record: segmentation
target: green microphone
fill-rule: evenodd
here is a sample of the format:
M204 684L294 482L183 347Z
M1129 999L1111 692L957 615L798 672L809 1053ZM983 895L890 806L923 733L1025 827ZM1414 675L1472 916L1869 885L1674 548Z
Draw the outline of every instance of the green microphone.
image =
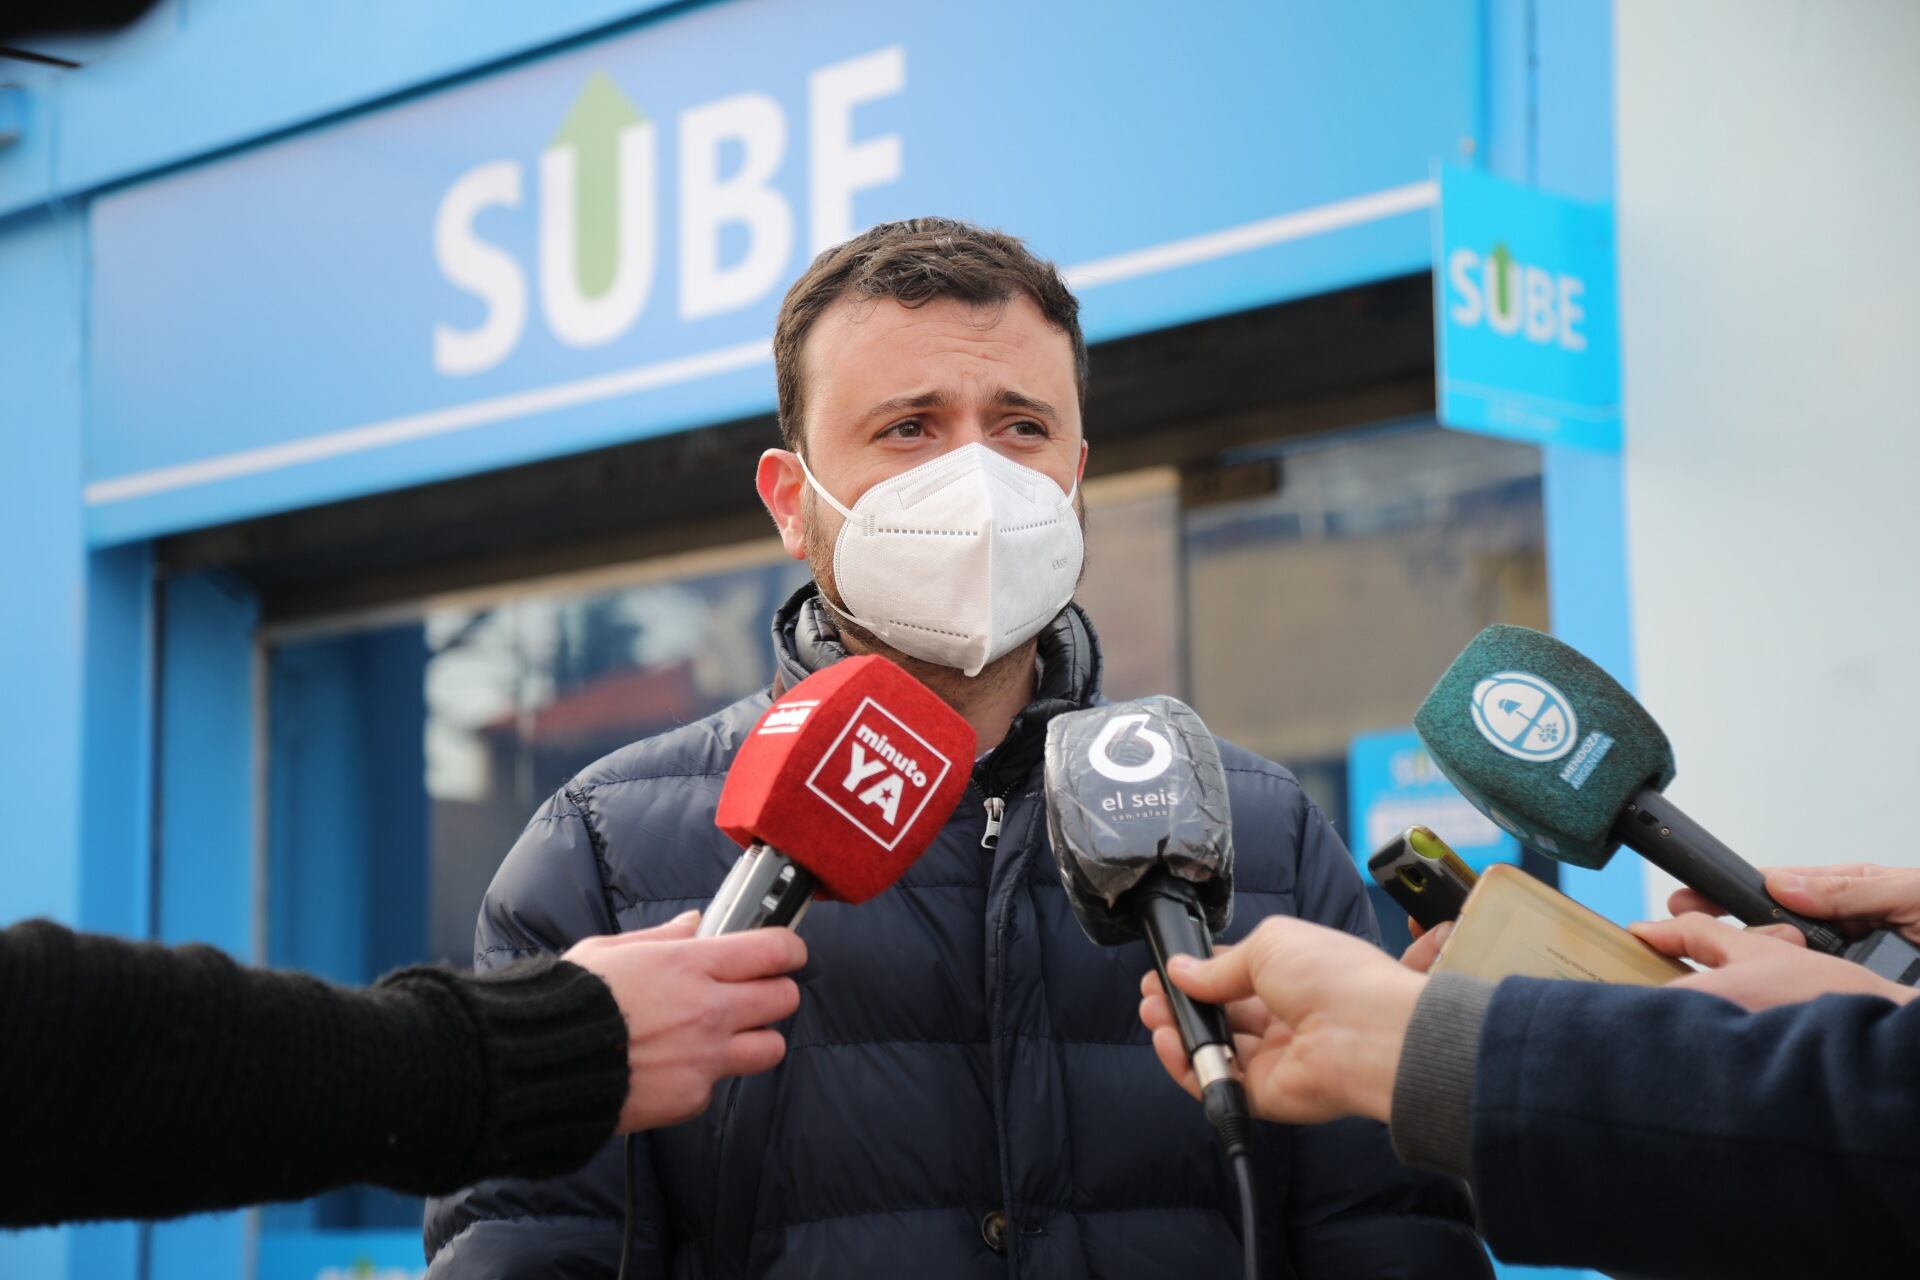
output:
M1813 949L1858 960L1883 977L1909 985L1920 984L1920 950L1889 929L1851 943L1833 926L1791 913L1768 896L1762 874L1666 798L1663 791L1676 774L1672 747L1657 723L1633 697L1596 664L1555 638L1520 626L1494 625L1481 632L1444 673L1415 716L1416 729L1436 764L1475 807L1530 848L1574 866L1598 870L1622 843L1747 924L1793 924Z

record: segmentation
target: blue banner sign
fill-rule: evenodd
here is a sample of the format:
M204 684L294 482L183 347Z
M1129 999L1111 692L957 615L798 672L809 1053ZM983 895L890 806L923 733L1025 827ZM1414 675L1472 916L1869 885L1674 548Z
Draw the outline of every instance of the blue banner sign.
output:
M1439 771L1413 729L1409 728L1358 735L1351 742L1348 755L1349 843L1364 875L1366 861L1382 844L1412 825L1429 826L1478 872L1497 862L1519 863L1521 850L1517 842L1472 806Z
M955 10L872 0L836 2L829 20L800 0L733 0L685 8L607 39L109 194L93 203L87 508L94 542L113 542L423 482L767 411L775 400L768 339L782 294L816 252L877 221L939 213L1003 227L1069 269L1095 341L1429 267L1433 161L1477 144L1485 61L1477 1L1227 0L1209 7L986 0Z
M1435 268L1439 418L1449 426L1540 443L1618 451L1621 439L1619 346L1612 206L1571 200L1450 164L1441 168Z

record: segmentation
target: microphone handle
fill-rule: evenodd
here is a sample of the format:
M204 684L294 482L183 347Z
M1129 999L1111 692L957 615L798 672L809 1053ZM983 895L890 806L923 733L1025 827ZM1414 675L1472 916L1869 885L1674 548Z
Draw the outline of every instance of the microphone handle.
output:
M1214 954L1205 912L1192 883L1175 876L1164 866L1156 866L1129 893L1134 917L1148 940L1159 976L1201 1091L1203 1108L1224 1156L1239 1171L1252 1146L1252 1122L1244 1087L1235 1072L1233 1044L1224 1009L1217 1005L1193 999L1173 984L1166 969L1170 957L1185 954L1204 960Z
M1219 1077L1230 1076L1232 1040L1224 1011L1217 1005L1195 1000L1170 982L1166 962L1176 954L1205 959L1213 954L1211 937L1198 896L1190 882L1181 880L1164 867L1155 867L1129 892L1135 916L1147 940L1185 1048L1203 1087ZM1214 1053L1202 1053L1209 1046L1216 1046Z
M1791 924L1802 932L1810 949L1839 956L1847 947L1847 939L1831 925L1803 917L1782 907L1766 892L1764 876L1656 789L1644 787L1637 792L1613 827L1614 837L1681 882L1705 895L1747 925Z
M818 883L812 873L786 855L763 843L755 843L741 855L703 914L695 937L708 937L740 932L759 927L796 926L811 902Z

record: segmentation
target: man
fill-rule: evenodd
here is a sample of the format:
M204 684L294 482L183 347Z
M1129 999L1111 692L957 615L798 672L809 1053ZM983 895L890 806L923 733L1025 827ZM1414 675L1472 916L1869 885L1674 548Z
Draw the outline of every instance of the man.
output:
M1395 1145L1410 1164L1471 1177L1483 1231L1502 1260L1678 1278L1913 1273L1919 1264L1920 1094L1913 1083L1920 1042L1918 994L1836 957L1810 952L1791 927L1738 930L1696 913L1719 909L1689 889L1669 901L1681 918L1633 926L1635 933L1660 950L1710 967L1660 989L1512 978L1495 986L1452 973L1429 977L1297 919L1264 921L1245 944L1210 962L1172 966L1173 981L1196 996L1229 1004L1256 1114L1303 1124L1354 1114L1391 1121ZM1856 936L1869 925L1894 927L1920 943L1920 871L1858 866L1772 872L1767 889L1785 907L1810 917L1840 920ZM1146 980L1141 1011L1163 1065L1191 1091L1194 1085L1157 980ZM1425 938L1407 958L1416 969L1438 951Z
M658 1276L1109 1277L1239 1274L1236 1196L1200 1110L1162 1080L1134 1011L1145 948L1097 949L1080 934L1047 850L1039 774L1046 721L1097 699L1101 656L1086 616L1068 603L1083 562L1076 492L1084 466L1085 349L1074 300L1055 271L1008 237L943 219L883 225L821 256L786 295L774 341L784 448L761 458L757 487L787 548L815 577L774 619L776 690L852 652L895 659L968 718L982 753L966 796L937 841L890 892L857 908L817 904L804 923L810 959L783 1066L751 1083L724 1086L704 1118L639 1140L633 1275ZM579 774L537 817L499 872L482 911L476 948L483 965L658 920L709 898L739 851L712 826L716 797L739 741L769 702L763 693L699 723L626 748ZM1377 1123L1262 1132L1256 1172L1271 1210L1257 1226L1270 1276L1487 1275L1459 1185L1399 1167ZM612 1150L582 1178L552 1184L489 1186L431 1206L426 1229L435 1277L609 1275L619 1260L621 1162ZM1236 830L1240 919L1296 913L1374 942L1377 927L1350 857L1286 770L1225 744Z

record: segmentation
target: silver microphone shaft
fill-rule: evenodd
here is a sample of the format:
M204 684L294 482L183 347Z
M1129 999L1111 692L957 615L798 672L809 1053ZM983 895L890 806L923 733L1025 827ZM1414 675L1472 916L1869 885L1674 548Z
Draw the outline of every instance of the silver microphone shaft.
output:
M744 931L765 925L796 925L810 902L817 882L811 873L784 854L758 842L741 855L703 915L695 936L707 937Z

